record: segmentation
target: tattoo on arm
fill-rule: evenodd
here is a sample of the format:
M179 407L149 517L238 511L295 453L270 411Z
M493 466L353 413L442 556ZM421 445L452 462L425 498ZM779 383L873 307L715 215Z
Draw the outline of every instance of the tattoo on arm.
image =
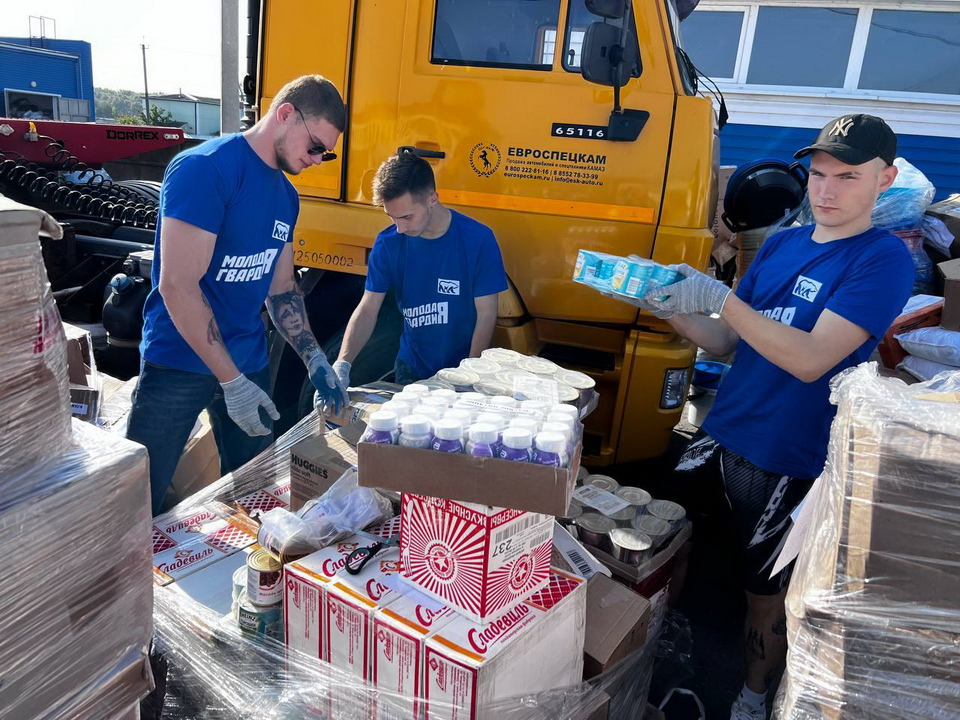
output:
M208 344L213 345L220 344L218 345L225 346L215 318L212 313L212 309L206 297L201 292L201 297L204 305L211 311L211 317L208 323L207 330L207 336Z
M747 652L754 657L761 660L765 660L765 650L762 632L758 628L751 627L748 632L747 639Z
M288 292L268 296L268 310L274 324L278 331L297 352L301 358L306 358L308 354L319 348L316 338L310 330L302 296L298 288Z

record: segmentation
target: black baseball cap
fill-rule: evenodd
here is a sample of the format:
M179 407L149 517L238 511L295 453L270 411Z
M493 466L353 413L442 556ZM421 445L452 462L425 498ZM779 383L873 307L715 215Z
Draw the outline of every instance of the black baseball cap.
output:
M798 159L819 150L827 153L848 165L860 165L876 158L881 158L889 165L893 165L897 152L897 137L885 121L878 117L866 114L856 114L843 116L829 122L821 131L814 143L796 152L794 157Z

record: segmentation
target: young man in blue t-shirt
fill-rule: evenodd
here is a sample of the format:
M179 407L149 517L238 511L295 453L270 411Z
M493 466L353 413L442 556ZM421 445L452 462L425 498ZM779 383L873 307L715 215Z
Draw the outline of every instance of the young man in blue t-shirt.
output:
M748 608L746 630L746 681L730 712L733 720L766 718L765 694L785 659L787 646L784 600L790 569L769 577L773 562L790 524L790 515L824 467L833 409L829 401L829 381L840 371L866 361L911 294L915 269L904 243L889 232L872 227L871 214L879 194L889 188L895 179L896 136L881 118L860 114L841 117L825 125L815 143L795 153L811 157L808 196L815 224L781 231L768 239L735 291L684 264L677 267L686 278L674 285L654 290L638 305L666 319L678 333L720 358L736 350L736 357L717 394L715 403L703 426L706 436L694 440L676 467L679 490L695 512L710 495L731 515L744 568Z
M396 383L405 384L431 376L442 368L457 366L464 358L478 356L490 343L497 316L497 295L508 287L499 247L491 229L439 203L432 169L427 161L409 152L385 160L374 178L374 200L395 223L377 236L370 257L364 295L349 322L339 356L333 367L344 386L348 386L351 364L372 335L386 292L394 290L404 323L395 370Z
M161 190L152 276L154 287L145 302L141 373L134 393L127 437L148 447L153 513L160 512L183 448L201 410L208 408L224 475L245 463L271 443L272 421L280 417L269 395L266 336L260 312L265 300L277 330L299 353L317 390L319 402L338 408L347 398L308 324L302 294L295 283L291 234L299 212L299 197L284 173L293 174L337 156L331 153L345 125L345 107L337 89L320 75L306 75L279 89L269 110L251 130L209 141L178 155L167 168Z

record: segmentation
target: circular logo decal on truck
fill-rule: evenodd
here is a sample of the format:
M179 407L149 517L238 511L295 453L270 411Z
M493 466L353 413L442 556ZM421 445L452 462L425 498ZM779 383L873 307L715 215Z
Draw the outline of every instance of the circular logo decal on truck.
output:
M485 177L489 177L497 171L501 163L501 155L497 146L493 144L478 143L472 149L469 157L471 167L478 176Z

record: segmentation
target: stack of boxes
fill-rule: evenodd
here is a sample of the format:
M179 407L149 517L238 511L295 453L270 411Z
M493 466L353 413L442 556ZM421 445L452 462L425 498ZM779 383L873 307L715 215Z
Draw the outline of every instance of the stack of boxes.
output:
M816 531L809 533L796 565L787 599L789 656L779 716L794 718L874 718L881 719L956 717L960 714L960 586L960 520L957 479L960 475L960 376L939 385L904 385L896 380L877 377L871 366L862 366L844 376L835 391L839 406L832 430L827 464L818 490L810 499Z
M356 576L345 570L350 552L374 542L359 534L285 566L286 645L355 675L374 687L373 717L386 720L428 717L473 720L490 716L492 703L502 698L578 684L582 678L587 584L582 578L551 567L554 517L567 509L578 469L579 447L571 468L556 468L400 447L358 444L359 485L403 491L400 515L370 533L399 543L380 552ZM323 482L323 473L339 454L335 447L344 440L335 433L293 449L293 473L305 476L293 485ZM328 711L335 715L349 709L350 693L331 694Z
M0 398L5 427L0 436L0 549L7 561L0 565L0 581L5 589L0 598L0 715L13 718L116 718L129 716L153 684L146 656L151 634L152 604L149 535L150 521L146 450L139 446L83 423L71 424L65 337L43 266L38 238L42 223L50 221L41 212L0 199L0 373L6 386Z

